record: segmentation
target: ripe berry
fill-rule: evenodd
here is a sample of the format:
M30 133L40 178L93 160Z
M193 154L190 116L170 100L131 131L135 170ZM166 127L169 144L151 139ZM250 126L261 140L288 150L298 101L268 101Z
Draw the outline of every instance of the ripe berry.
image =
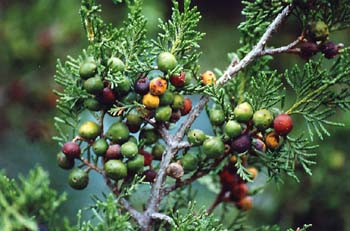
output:
M184 116L188 114L192 109L192 100L189 98L185 98L184 101L183 107L180 109L182 117L183 116Z
M187 137L190 144L195 146L202 145L203 143L207 138L206 134L201 130L197 129L193 129L188 132Z
M171 90L167 90L159 97L160 101L160 105L163 106L170 105L172 104L174 100L174 96L173 92L169 91Z
M125 164L122 161L118 160L109 160L105 163L104 168L107 176L116 181L125 178L127 175L127 168Z
M92 147L94 151L95 154L99 156L103 156L106 152L109 147L107 141L103 138L97 140L93 143Z
M248 192L248 188L247 184L243 183L237 185L233 185L232 189L231 193L232 191L232 196L236 202L237 201L238 201L242 199L247 196Z
M137 172L142 169L143 169L145 161L144 156L142 155L138 155L133 158L134 159L129 159L127 162L127 169L131 172Z
M322 52L327 59L331 59L338 55L339 53L339 49L340 47L334 43L332 42L326 42L320 46L322 47L320 48Z
M79 136L83 137L82 138L90 140L90 139L94 139L99 135L101 130L100 131L100 126L96 123L91 121L87 121L80 126L79 131Z
M135 92L139 94L144 95L148 93L149 91L150 80L146 77L142 78L141 78L136 81L134 87Z
M323 41L327 39L329 35L329 29L327 25L322 21L312 22L310 29L312 39L313 39L316 41Z
M317 53L319 49L316 43L312 42L303 42L302 44L301 42L300 49L301 53L300 54L301 57L307 60Z
M211 71L208 71L204 72L201 76L201 81L203 85L208 85L215 84L216 80L216 75Z
M203 143L203 153L209 158L216 158L223 155L225 151L225 146L223 142L220 137L215 137L207 139Z
M134 158L138 153L138 148L137 144L136 144L133 142L129 141L127 142L122 145L121 146L121 153L124 157L129 158Z
M152 128L149 129L145 128L147 129L142 129L139 135L139 140L143 140L145 145L149 145L153 144L157 142L159 138L159 136L156 130Z
M221 184L225 187L230 187L228 188L232 187L235 182L235 179L233 173L227 169L224 169L220 172L219 177L220 175L220 180Z
M239 121L240 122L246 122L250 120L252 118L253 114L253 109L251 105L249 103L245 102L236 106L234 110L235 119Z
M233 150L239 153L242 153L248 151L250 148L252 143L251 141L251 137L249 135L245 134L236 138L232 141L231 146Z
M257 150L261 152L265 152L266 150L266 145L262 140L258 138L259 139L254 139L253 142L253 147Z
M101 105L100 105L99 101L94 98L88 98L90 99L86 99L84 102L84 108L85 106L88 110L93 111L99 111L101 109Z
M250 173L251 177L252 180L256 179L256 178L258 174L258 170L254 167L250 167L248 168L247 169L249 173Z
M83 87L87 92L92 94L96 94L102 91L104 87L104 86L103 82L101 78L97 76L98 77L93 77L88 79L83 83Z
M70 173L68 178L68 182L71 187L75 189L80 190L85 189L88 184L89 180L88 173L87 173L83 170L78 168L76 169L75 169Z
M185 72L181 72L180 75L174 75L170 76L170 80L169 78L171 84L176 87L183 87L185 84L186 74Z
M176 123L181 117L182 115L181 110L172 110L172 113L169 121L172 123Z
M267 134L265 140L266 145L269 149L273 150L277 149L280 145L280 139L279 135L274 132L271 132Z
M198 155L196 153L192 152L189 152L185 154L181 160L181 163L183 167L185 172L193 171L197 169L199 161Z
M159 70L164 71L162 72L167 72L175 68L177 64L177 61L174 55L168 52L163 52L158 55L157 63Z
M165 146L159 143L155 144L152 148L152 156L153 156L155 160L161 160L162 158L162 156L165 150Z
M240 135L242 131L242 127L241 126L238 122L234 120L230 120L225 124L224 131L226 135L230 138L232 138L236 137Z
M116 93L109 88L107 87L105 87L105 89L104 87L100 96L100 100L102 104L109 105L110 105L114 104L117 98Z
M274 129L276 133L276 134L281 135L286 135L290 133L293 128L293 121L290 115L286 114L280 114L274 119L273 124Z
M271 124L273 120L273 116L271 112L265 109L261 109L261 110L256 111L253 116L253 122L256 128L257 128L260 130L264 130L268 128Z
M161 106L163 107L159 107L156 109L155 116L156 121L161 122L165 122L169 121L169 118L170 120L172 114L172 110L170 106Z
M144 171L144 177L145 175L144 181L148 182L153 183L157 175L157 173L153 170L149 170L151 169Z
M144 156L144 166L150 166L152 162L153 158L152 154L151 154L148 152L142 149L139 150L139 154L140 154Z
M110 70L118 72L116 71L123 71L125 69L125 65L122 60L116 57L111 57L107 62L107 64Z
M119 159L121 158L120 145L118 144L112 144L114 145L110 145L107 150L105 156L105 158L109 160L110 159Z
M145 96L144 94L142 101L143 105L150 109L154 109L158 107L160 103L160 100L158 96L153 95L149 93L148 92Z
M83 63L82 63L79 70L80 77L84 79L87 79L94 76L95 75L97 70L97 66L95 62L91 61L87 61Z
M252 208L253 204L252 198L248 196L247 196L243 198L236 203L236 206L240 209L246 211L250 210Z
M113 142L119 143L120 144L126 142L129 138L129 130L127 126L123 123L119 122L115 122L117 123L114 123L110 126L105 135L105 136Z
M184 96L179 94L175 94L174 96L174 100L171 106L172 108L176 110L176 109L180 109L184 107L184 100L185 100Z
M163 94L166 91L167 87L167 81L165 79L158 77L159 78L155 78L150 81L149 90L152 95L159 96Z
M74 142L67 142L63 145L62 150L62 151L67 157L68 158L72 159L76 158L79 158L81 154L81 150L79 145Z
M213 109L209 111L209 116L210 122L214 125L218 126L222 125L225 121L225 114L223 110L219 109Z
M60 168L61 167L63 169L72 169L74 166L74 159L72 158L68 158L64 153L60 152L57 155L57 162Z
M176 163L172 163L167 167L166 171L167 175L175 179L180 179L184 174L184 170L182 166L180 164Z

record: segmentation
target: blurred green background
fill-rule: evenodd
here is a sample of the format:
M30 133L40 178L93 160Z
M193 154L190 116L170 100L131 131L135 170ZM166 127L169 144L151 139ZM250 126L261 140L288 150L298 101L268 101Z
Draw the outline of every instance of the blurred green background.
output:
M68 201L61 210L74 221L77 210L91 204L90 196L95 193L100 196L102 191L107 191L102 180L97 176L93 176L86 191L77 191L70 189L66 182L68 172L61 170L56 164L56 154L59 148L50 138L54 134L53 119L55 112L55 95L51 92L55 86L53 78L57 58L65 59L67 55L76 56L87 44L82 27L79 14L80 0L65 1L45 0L0 0L0 150L0 168L5 169L9 177L15 177L19 173L27 173L29 169L38 164L42 166L50 173L52 186L60 192L68 191ZM349 159L350 123L349 113L339 112L336 119L345 122L346 127L333 129L333 135L319 142L321 145L317 159L318 165L313 168L313 176L309 177L300 171L301 184L296 183L290 178L285 178L285 184L278 187L272 182L267 185L264 192L254 197L254 208L250 215L251 225L270 224L280 224L283 228L300 226L305 223L313 223L313 230L350 230L350 163ZM200 61L202 70L217 68L225 69L229 62L226 54L240 48L238 25L244 19L241 14L242 6L240 1L216 0L198 0L194 2L199 8L203 16L199 29L207 34L201 44L204 53ZM149 21L149 30L152 37L157 31L156 23L158 18L168 19L172 1L146 0L144 12ZM103 6L103 17L117 25L126 14L124 5L114 7L110 0L100 1ZM276 45L286 44L299 35L300 29L292 21L284 26L282 31L276 35L272 43ZM305 62L298 57L289 55L280 55L273 62L274 67L279 70ZM198 191L198 205L207 207L211 202L207 197L214 198L214 194L198 183L194 183L194 189ZM331 34L331 40L349 45L350 34L348 30ZM261 173L259 179L249 188L254 189L264 184L266 177ZM235 218L236 211L232 205L226 218L227 222ZM203 114L194 126L199 126L207 119ZM301 132L304 128L300 121L296 132ZM215 211L218 215L222 212L219 206ZM141 200L141 196L136 195L134 201Z

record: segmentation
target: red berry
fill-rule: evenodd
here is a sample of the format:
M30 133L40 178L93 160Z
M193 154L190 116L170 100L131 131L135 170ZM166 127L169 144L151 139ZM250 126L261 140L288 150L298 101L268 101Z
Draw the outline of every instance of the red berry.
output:
M281 135L287 135L293 128L293 122L292 117L286 114L281 114L275 118L273 123L274 129L276 133L276 134Z
M148 182L153 183L157 175L157 173L153 170L147 170L145 171L144 172L145 177L144 181Z
M102 91L100 98L101 103L106 105L110 105L114 104L117 98L116 94L111 89L107 87L105 87Z
M238 201L247 196L248 192L248 188L247 184L243 183L236 185L233 186L231 190L233 199L236 201Z
M117 159L121 158L121 152L120 150L121 148L119 144L112 144L114 145L110 145L107 150L105 155L106 159Z
M220 175L220 181L223 186L227 186L230 185L232 186L235 182L234 174L229 171L228 169L224 169L224 170L220 172L219 177Z
M69 158L79 158L81 153L81 150L79 145L74 142L67 142L63 145L62 150L62 152Z
M150 166L152 162L153 158L152 154L148 152L143 149L140 149L139 151L139 155L140 154L144 156L144 166Z
M180 75L174 75L170 76L170 83L176 87L181 87L185 85L185 76L186 76L185 72L181 72Z
M186 115L191 111L192 107L192 102L190 98L185 98L184 100L184 104L182 108L180 109L181 111L181 115L184 116Z

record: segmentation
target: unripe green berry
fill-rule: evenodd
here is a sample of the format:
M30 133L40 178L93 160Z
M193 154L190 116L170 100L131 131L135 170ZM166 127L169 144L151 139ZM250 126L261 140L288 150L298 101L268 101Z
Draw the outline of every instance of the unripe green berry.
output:
M177 61L174 55L168 52L163 52L158 55L158 57L157 62L159 70L166 72L175 68L177 64Z
M104 85L102 79L99 77L93 77L88 79L83 83L83 87L88 93L95 94L96 94L102 91L104 87Z
M129 141L127 142L122 145L121 146L121 153L124 157L128 158L132 158L136 156L138 153L138 148L137 144L136 144L133 142Z
M163 107L159 107L156 109L155 116L156 121L162 122L166 122L169 121L170 118L172 114L172 108L169 106L161 106Z
M207 138L206 134L201 130L197 129L193 129L188 132L187 136L189 143L195 146L201 145Z
M253 114L253 109L251 105L249 103L245 102L236 106L234 110L235 119L239 121L240 122L246 122L250 120L252 118Z
M84 170L77 168L78 169L74 169L70 174L68 178L68 182L71 187L75 189L80 190L85 189L88 184L89 180L88 173L87 174Z
M220 137L214 137L208 139L203 142L203 153L209 158L215 158L219 157L224 154L225 150L225 146L223 142Z
M107 176L116 181L125 178L127 175L127 168L125 164L122 161L118 160L110 160L105 163L104 168Z
M116 57L111 57L108 61L107 63L109 68L113 71L123 71L125 69L125 65L122 60Z
M81 64L79 71L80 77L83 79L87 79L94 76L96 74L97 70L97 66L95 62L93 61L85 61L85 62Z
M144 156L142 155L137 155L135 158L128 160L127 165L128 170L132 172L137 172L143 169L144 165Z
M264 130L268 128L271 124L273 121L273 114L269 111L265 109L261 109L261 110L256 111L253 116L253 122L256 128L257 128L260 130Z
M240 135L242 131L242 127L238 122L234 120L230 120L225 124L224 131L226 135L230 138L234 138Z
M114 123L109 127L109 128L106 133L106 137L113 142L119 143L120 144L127 141L129 138L129 130L127 126L124 123L118 122Z
M103 138L97 140L93 143L92 147L94 151L95 154L99 156L101 156L105 155L106 152L108 148L108 144L106 140Z
M98 136L99 136L101 129L100 131L100 126L96 123L91 121L87 121L80 126L79 131L79 136L80 136L85 139L94 139Z

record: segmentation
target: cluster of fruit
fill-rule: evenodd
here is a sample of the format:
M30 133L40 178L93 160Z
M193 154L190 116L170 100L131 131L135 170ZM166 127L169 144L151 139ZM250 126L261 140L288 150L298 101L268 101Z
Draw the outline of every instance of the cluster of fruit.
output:
M191 81L191 77L183 71L179 74L169 75L169 71L174 69L178 65L175 56L167 52L163 52L158 55L157 63L158 67L157 77L141 75L134 81L125 77L120 77L126 68L122 60L115 57L110 58L107 63L107 67L99 71L98 64L90 57L81 64L79 71L81 87L89 93L90 97L84 101L84 107L91 111L109 112L113 105L123 106L134 105L130 110L122 110L117 114L121 119L111 125L104 131L102 125L92 121L86 121L80 126L77 138L64 144L57 158L59 166L65 169L73 169L75 160L80 158L85 151L93 151L96 157L100 157L103 161L103 170L106 176L116 181L129 178L138 173L143 172L145 166L150 166L144 173L146 181L153 182L157 173L152 165L152 160L160 160L165 149L164 145L158 142L159 136L156 130L145 126L152 120L157 123L176 123L183 116L187 115L192 109L192 100L179 93L183 87ZM72 171L69 177L69 184L76 189L84 189L88 183L88 172L91 168L83 169L77 168ZM116 85L101 76L105 69L119 77ZM212 72L204 73L204 84L213 82L215 76ZM129 134L139 132L139 140ZM151 148L151 152L147 151L144 147Z
M331 59L335 57L339 54L339 51L342 46L338 45L331 41L329 41L329 29L326 23L322 21L319 21L311 23L308 29L305 33L305 39L307 40L300 44L300 56L305 59L309 59L310 58L319 52L322 52L327 59Z

